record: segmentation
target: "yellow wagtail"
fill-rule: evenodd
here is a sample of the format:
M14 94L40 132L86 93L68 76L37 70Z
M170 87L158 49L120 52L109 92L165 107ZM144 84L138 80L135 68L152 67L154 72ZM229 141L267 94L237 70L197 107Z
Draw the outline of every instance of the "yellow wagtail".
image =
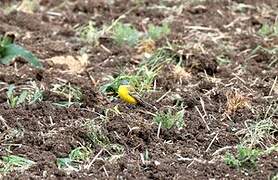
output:
M157 110L157 108L142 100L142 99L131 85L129 85L128 81L124 80L120 82L122 83L121 84L118 89L118 94L120 98L120 99L129 104L134 105L140 105L144 107L150 107L156 110Z

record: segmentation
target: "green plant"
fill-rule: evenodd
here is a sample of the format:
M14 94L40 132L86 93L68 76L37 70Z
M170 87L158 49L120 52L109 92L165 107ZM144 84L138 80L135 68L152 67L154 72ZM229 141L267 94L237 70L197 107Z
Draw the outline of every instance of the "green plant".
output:
M278 173L277 173L270 179L273 180L278 180Z
M59 169L71 169L78 170L75 168L79 165L73 161L69 158L68 157L66 158L57 158L57 161L56 162Z
M0 36L0 63L4 64L8 64L12 62L15 59L19 57L23 58L25 60L32 66L36 68L41 68L43 67L41 63L39 61L36 56L33 55L33 54L22 47L18 45L13 43L13 38L9 36Z
M171 31L167 23L165 23L161 26L156 26L152 24L150 24L148 25L148 29L147 36L152 39L155 40L161 39L163 37L168 35L168 33L169 35Z
M277 104L273 104L275 105L271 105L265 110L266 112L262 115L258 115L255 122L254 120L246 121L246 129L247 131L245 135L242 140L242 144L246 146L252 147L257 145L261 145L261 147L266 147L266 143L262 143L266 140L264 139L268 139L272 137L275 138L274 134L278 132L278 126L275 122L274 124L275 113L276 115L278 111L278 107Z
M260 150L256 149L254 149L242 146L243 145L239 145L237 148L237 152L236 156L233 155L227 152L224 158L224 162L228 165L232 167L238 168L242 167L251 168L256 166L256 163L260 155L262 154Z
M226 56L222 54L222 55L217 56L216 59L217 63L220 65L227 65L231 63L231 59L230 61L229 57Z
M14 91L15 87L12 83L11 85L8 86L8 90L6 94L7 94L7 102L11 108L15 108L19 105L25 102L28 95L28 92L26 90L22 91L20 95L18 96L16 96Z
M171 129L172 127L177 126L179 128L183 128L185 124L184 123L184 116L185 110L183 109L175 113L170 109L169 108L167 112L161 112L157 113L154 117L154 120L157 124L161 124L162 127L167 129Z
M87 124L86 122L87 134L88 138L96 145L99 145L103 147L107 145L108 144L110 144L110 142L109 138L105 135L104 135L103 131L102 126L98 124L93 120L88 120Z
M83 161L89 158L91 153L91 150L83 146L82 147L78 147L72 150L70 154L69 153L69 158L76 161Z
M259 53L259 54L262 53L270 56L270 58L268 58L270 62L268 66L269 68L273 66L275 66L275 64L278 64L277 61L278 63L278 47L275 47L265 48L260 45L258 45L253 51L252 49L251 56L252 58L252 55L255 55Z
M113 93L114 95L117 94L118 88L121 84L122 79L123 80L127 80L129 83L129 85L133 86L137 91L140 94L145 91L150 90L150 89L152 86L152 84L159 70L153 71L149 69L145 66L141 66L135 73L136 74L127 75L123 73L124 74L121 74L115 78L111 76L108 76L108 82L100 87L100 91L103 93Z
M13 155L9 155L7 156L2 156L0 162L1 165L0 172L7 173L5 172L9 172L13 170L20 169L26 169L30 167L31 165L35 164L35 162L19 156Z
M95 146L99 146L107 151L109 155L108 159L111 161L119 159L123 155L124 151L124 147L122 145L114 143L111 143L109 138L105 135L104 130L102 127L103 122L107 120L108 118L108 109L105 113L105 115L101 115L97 118L92 120L88 120L85 125L87 134L87 136L93 144ZM97 124L97 120L102 120L98 123Z
M117 93L118 88L120 85L122 80L128 80L131 85L136 86L139 84L140 78L139 76L133 75L128 75L124 73L122 73L116 77L110 76L109 75L107 81L109 82L105 84L100 87L100 91L103 93Z
M116 93L120 84L122 80L128 80L130 85L134 87L138 90L139 94L151 88L154 80L162 66L173 61L173 57L174 55L170 53L165 49L159 49L149 58L146 59L141 62L139 66L133 74L129 74L123 73L114 78L115 77L109 76L108 77L108 83L107 83L100 87L100 91L104 93L108 92Z
M272 25L267 24L263 24L261 28L259 29L258 34L264 37L267 37L278 36L278 22L277 22Z
M74 86L69 83L62 83L60 84L52 84L53 87L52 87L51 91L67 99L67 101L61 101L53 103L55 105L63 107L69 107L74 104L81 105L81 100L82 102L83 95L80 88L76 86Z
M99 39L102 35L103 34L103 30L100 30L95 27L95 23L91 21L89 21L89 23L87 25L83 26L80 28L78 28L78 33L80 37L81 40L85 42L87 42L93 45L96 45L96 47L99 43Z
M57 158L57 162L58 168L66 169L73 170L71 169L77 170L79 169L77 169L79 165L82 161L88 160L91 154L91 150L90 149L83 146L82 147L78 147L74 149L70 152L69 156L65 158Z
M139 42L140 34L132 25L128 24L124 24L120 22L118 22L113 28L113 33L112 37L115 41L117 43L121 45L126 44L128 44L130 46L134 46Z
M150 69L149 69L145 66L141 66L138 70L136 75L138 76L140 80L136 87L138 90L139 94L143 92L143 91L147 91L150 90L153 84L153 82L158 73L159 69L154 70Z
M35 82L31 82L31 84L30 88L27 89L28 93L28 94L26 98L29 104L32 104L38 101L42 101L43 99L43 91L40 87L39 88Z
M161 48L157 50L156 51L151 57L145 59L141 62L139 66L139 70L146 67L151 70L153 71L158 70L164 65L168 63L174 63L175 58L173 57L177 55L176 54L172 52L172 50L168 48Z

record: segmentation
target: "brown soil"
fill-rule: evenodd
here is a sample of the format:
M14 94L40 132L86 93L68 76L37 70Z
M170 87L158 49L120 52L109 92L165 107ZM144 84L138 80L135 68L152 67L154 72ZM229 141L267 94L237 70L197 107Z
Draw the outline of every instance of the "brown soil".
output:
M120 47L107 37L99 40L110 52L100 46L94 47L80 41L76 36L75 26L87 23L93 17L97 27L110 23L137 4L128 0L118 0L112 5L100 0L81 1L83 0L59 1L40 0L40 7L35 13L31 14L15 10L7 14L0 8L0 34L16 32L16 42L37 55L41 60L45 68L41 70L34 69L24 62L18 61L10 65L0 65L0 81L20 87L32 80L45 88L43 101L30 105L22 105L15 109L8 107L5 85L0 83L0 113L7 126L0 120L0 156L11 154L28 158L37 163L24 171L14 171L4 175L3 179L155 179L269 179L278 173L278 153L274 152L268 156L262 156L254 169L239 169L231 168L223 162L224 151L215 155L214 152L226 146L236 146L244 135L236 132L246 128L245 121L261 118L267 107L278 105L278 90L274 91L270 97L269 93L278 74L278 63L269 66L273 59L268 53L258 50L254 56L250 52L259 45L266 48L276 46L278 41L277 37L269 41L255 34L263 23L273 23L277 20L278 4L276 0L265 0L263 6L260 0L224 1L209 1L201 3L184 3L180 13L157 9L151 10L147 8L159 4L160 0L144 1L122 21L136 26L139 30L143 31L143 21L147 18L155 24L172 15L171 33L168 37L169 42L181 45L175 49L177 61L181 57L184 70L190 74L190 78L186 77L181 78L173 73L171 65L165 66L157 77L156 82L159 91L152 93L146 100L153 103L171 89L171 93L155 105L161 110L174 105L177 101L169 97L179 94L185 107L185 127L180 130L173 128L169 130L162 128L159 137L157 137L158 125L152 122L152 115L145 113L146 109L130 107L118 100L110 101L108 97L99 92L99 85L105 83L104 78L110 75L115 75L124 69L133 69L135 65L133 60L137 51L129 47ZM123 156L114 161L108 160L109 154L105 150L89 169L68 172L58 168L56 162L57 158L67 157L73 149L82 145L91 147L93 152L87 164L101 151L102 147L92 142L88 137L84 123L89 119L94 119L104 114L106 110L118 105L121 114L109 112L107 119L102 125L103 133L111 143L121 145L125 148ZM55 56L76 55L86 46L89 57L89 63L87 70L97 83L95 86L85 72L78 75L63 72L67 67L52 64L45 60ZM81 88L83 95L81 106L73 105L67 109L52 104L66 98L50 91L52 83L59 83L61 79ZM230 113L229 118L224 115L227 111L227 94L237 91L247 98L250 105L255 112L246 107ZM208 130L195 107L203 113L201 101L205 102L206 118L209 128ZM227 65L218 64L216 56L223 55L231 60ZM241 11L231 9L240 3L252 6ZM170 8L182 5L177 1L168 1L163 4ZM273 138L265 141L265 145L277 144L277 132ZM149 161L144 164L140 155L149 152ZM11 4L11 1L0 1L0 7ZM277 112L273 117L274 123L278 123ZM208 29L192 29L191 27L208 27ZM166 44L164 39L156 44L161 45ZM59 15L50 15L49 12L57 12Z

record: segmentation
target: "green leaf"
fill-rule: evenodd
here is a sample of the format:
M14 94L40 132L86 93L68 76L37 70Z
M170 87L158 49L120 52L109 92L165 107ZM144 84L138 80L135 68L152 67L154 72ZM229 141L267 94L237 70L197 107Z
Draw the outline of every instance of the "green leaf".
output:
M58 168L64 168L70 166L71 163L72 165L72 160L69 158L57 158L57 162Z
M230 153L226 153L225 156L224 160L226 164L231 166L232 167L239 167L240 164L239 160L238 160L231 154Z
M184 127L185 123L184 122L184 115L185 111L183 108L181 111L177 112L176 117L176 124L178 128L180 128Z
M152 24L149 24L148 27L148 37L149 37L154 40L157 40L163 37L163 36L167 36L171 31L168 25L168 24L165 23L161 26L156 26Z
M17 105L18 105L25 102L26 99L28 95L28 92L27 91L23 91L20 95L17 101Z
M39 61L36 56L35 56L29 51L18 45L14 44L10 44L6 46L5 47L3 54L2 52L2 57L0 60L0 62L4 64L8 64L12 62L15 58L20 57L21 57L26 60L29 64L36 68L41 68L43 67L41 63Z
M34 162L34 161L29 160L25 158L14 155L8 155L10 156L6 156L2 157L2 158L4 162L9 164L13 166L17 166L20 167L25 166L29 166L35 163Z
M129 24L124 24L119 22L114 28L113 31L113 38L119 45L128 44L130 46L135 46L138 42L140 37L140 33L138 32L136 28Z
M78 161L83 161L89 158L90 154L90 151L85 147L79 147L75 149L74 149L70 152L69 157L71 160Z
M13 95L15 87L15 85L13 84L9 85L8 88L7 95L8 99L10 99L14 96Z
M0 48L3 48L13 43L13 39L12 38L8 36L5 36L1 37L0 35Z

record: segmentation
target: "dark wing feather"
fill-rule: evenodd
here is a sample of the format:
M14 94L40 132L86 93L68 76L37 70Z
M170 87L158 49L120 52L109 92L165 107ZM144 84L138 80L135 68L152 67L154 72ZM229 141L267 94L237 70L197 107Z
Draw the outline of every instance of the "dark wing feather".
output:
M152 109L157 110L157 108L149 103L145 102L147 101L142 100L138 94L139 93L133 92L131 92L130 95L135 98L138 102L138 105L140 105L144 107L148 107Z

